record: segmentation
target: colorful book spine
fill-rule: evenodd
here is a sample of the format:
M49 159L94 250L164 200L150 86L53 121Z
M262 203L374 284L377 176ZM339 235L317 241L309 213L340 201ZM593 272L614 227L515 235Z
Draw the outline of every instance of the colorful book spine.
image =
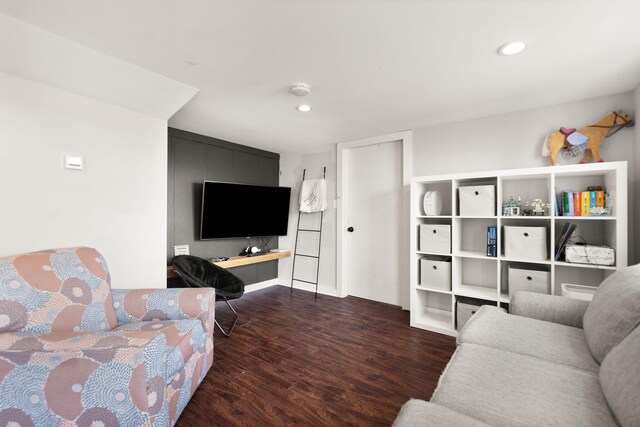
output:
M595 208L597 205L597 192L595 191L591 191L590 194L590 208Z
M600 207L604 208L605 206L605 202L604 191L596 191L596 207Z
M490 226L488 227L487 228L487 237L486 254L488 257L491 256L491 226Z
M568 193L568 198L569 206L568 215L572 216L575 215L575 193L569 192Z
M581 208L582 202L581 197L581 193L579 192L575 192L573 193L574 197L574 211L573 215L576 216L581 216L582 209Z
M488 226L487 229L487 257L497 257L497 228L494 226Z
M563 192L563 198L562 196L563 204L563 211L564 215L569 215L569 193L565 192Z
M492 255L493 257L497 257L497 227L493 225L492 230L493 237L492 242Z
M582 193L582 207L581 216L589 216L590 208L590 192L586 191Z

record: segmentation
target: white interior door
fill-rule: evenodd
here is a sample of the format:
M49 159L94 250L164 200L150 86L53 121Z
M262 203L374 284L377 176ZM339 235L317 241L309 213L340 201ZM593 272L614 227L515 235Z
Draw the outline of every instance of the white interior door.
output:
M402 141L395 141L349 149L346 158L346 192L347 248L346 253L347 285L348 294L355 296L396 305L402 305L401 282L401 260L403 196L402 167Z

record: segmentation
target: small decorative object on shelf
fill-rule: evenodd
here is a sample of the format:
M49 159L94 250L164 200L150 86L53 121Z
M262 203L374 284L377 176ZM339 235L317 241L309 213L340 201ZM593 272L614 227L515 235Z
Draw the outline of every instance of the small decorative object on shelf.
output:
M442 209L442 199L440 193L437 191L427 191L423 199L423 208L426 216L437 216L441 215Z
M604 139L611 136L623 128L633 126L633 121L628 115L621 111L617 112L612 112L603 117L595 123L584 128L580 129L562 127L557 131L547 136L543 145L542 155L550 158L551 165L557 165L559 152L562 149L571 156L578 156L585 152L582 163L586 163L590 161L592 156L598 162L605 161L600 157L599 150L604 141Z
M545 204L541 199L534 199L532 203L533 211L533 215L536 216L544 216L546 207L547 208L551 206L549 204Z
M609 210L607 208L603 207L595 207L590 209L590 216L609 216L610 214Z
M512 195L509 200L503 206L503 216L516 216L520 215L520 207L516 201L514 199Z

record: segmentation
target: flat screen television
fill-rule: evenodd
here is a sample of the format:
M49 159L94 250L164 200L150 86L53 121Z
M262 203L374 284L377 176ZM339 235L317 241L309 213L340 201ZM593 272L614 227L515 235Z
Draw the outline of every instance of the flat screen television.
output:
M204 181L203 186L200 236L200 240L229 238L275 236L287 235L291 187L283 187L263 186L211 181Z

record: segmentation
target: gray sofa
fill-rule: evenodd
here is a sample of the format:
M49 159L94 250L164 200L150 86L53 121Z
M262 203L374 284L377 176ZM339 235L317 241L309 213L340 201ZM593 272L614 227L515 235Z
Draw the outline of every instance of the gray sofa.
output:
M600 285L591 302L525 292L517 293L511 301L511 315L494 306L483 306L471 319L458 336L458 347L441 378L430 402L412 399L404 405L394 423L394 427L427 426L640 426L640 300L640 264L612 274Z

